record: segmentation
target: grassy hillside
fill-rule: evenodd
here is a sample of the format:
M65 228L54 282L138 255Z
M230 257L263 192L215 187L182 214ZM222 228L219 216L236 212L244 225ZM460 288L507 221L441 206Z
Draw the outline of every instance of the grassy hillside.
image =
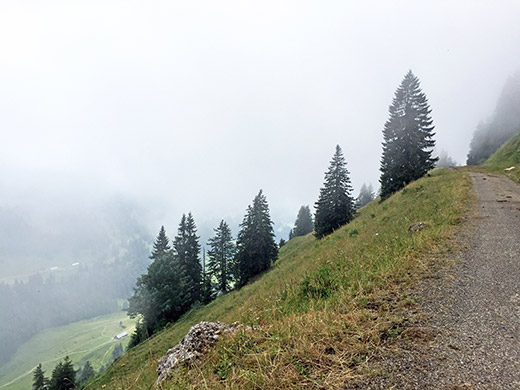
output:
M121 343L124 348L129 341L128 337L120 341L112 339L115 335L124 331L131 333L134 327L134 321L130 319L122 312L73 323L68 325L50 329L40 333L21 346L13 358L6 364L0 368L0 390L26 390L31 388L32 382L32 372L35 366L41 362L44 369L49 377L56 364L68 355L74 363L76 368L85 364L88 359L96 370L109 361L114 345ZM126 329L120 328L120 320Z
M513 166L517 169L507 174L507 176L520 183L520 132L503 145L483 164L496 172L504 173L504 169Z
M279 259L271 270L240 290L220 297L209 305L190 312L173 326L127 354L89 385L88 389L150 389L157 377L155 372L157 360L183 337L192 325L202 320L240 321L247 324L259 325L261 330L242 333L224 340L198 366L184 370L164 385L163 389L302 389L343 388L346 381L360 375L371 375L365 364L385 341L399 335L408 324L404 311L416 303L406 295L407 287L437 264L447 250L470 198L470 182L464 174L456 170L439 169L381 203L373 202L361 209L359 218L319 242L310 235L293 239L281 249ZM424 221L429 228L414 234L408 232L409 224Z

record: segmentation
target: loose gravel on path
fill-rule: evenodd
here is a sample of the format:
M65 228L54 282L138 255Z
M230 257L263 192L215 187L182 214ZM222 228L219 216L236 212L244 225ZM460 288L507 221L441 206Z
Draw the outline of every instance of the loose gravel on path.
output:
M360 387L378 389L520 389L520 187L505 177L491 174L470 173L477 198L477 209L469 220L465 235L461 238L464 249L459 255L460 259L454 269L424 283L418 290L418 297L426 319L413 332L417 337L406 340L406 331L397 346L376 358L375 368L386 374L376 375Z

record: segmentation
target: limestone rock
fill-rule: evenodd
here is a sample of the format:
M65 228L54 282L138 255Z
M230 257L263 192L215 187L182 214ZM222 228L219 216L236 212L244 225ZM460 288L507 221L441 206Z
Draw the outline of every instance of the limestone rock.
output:
M191 328L181 342L167 352L167 354L158 361L157 371L159 376L156 382L157 385L169 376L168 375L178 369L181 365L190 363L199 358L209 349L214 346L223 334L234 333L241 329L252 329L236 322L231 324L227 324L219 322L210 322L202 321Z
M409 226L408 231L411 234L415 233L428 228L429 226L424 222L416 222L418 223L413 223Z

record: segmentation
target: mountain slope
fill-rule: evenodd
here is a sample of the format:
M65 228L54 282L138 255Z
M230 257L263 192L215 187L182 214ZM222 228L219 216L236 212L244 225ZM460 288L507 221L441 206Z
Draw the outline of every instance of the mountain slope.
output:
M439 262L444 252L450 248L449 240L456 231L470 196L470 185L466 175L455 170L439 169L381 203L373 202L361 209L359 218L319 242L310 235L294 239L281 249L279 258L274 267L249 285L221 297L207 306L191 311L170 328L128 353L89 385L88 389L149 389L157 377L156 361L181 339L192 325L202 320L239 321L260 326L260 330L225 339L196 367L182 372L164 385L164 389L185 388L259 388L280 389L303 388L334 388L342 386L351 378L368 374L365 363L385 341L399 335L408 324L403 311L416 303L405 295L407 287ZM411 235L408 228L414 222L425 222L427 228Z
M497 150L484 164L486 166L490 168L494 171L498 171L503 172L504 169L514 166L515 170L508 173L507 174L510 178L520 183L520 132L514 136Z

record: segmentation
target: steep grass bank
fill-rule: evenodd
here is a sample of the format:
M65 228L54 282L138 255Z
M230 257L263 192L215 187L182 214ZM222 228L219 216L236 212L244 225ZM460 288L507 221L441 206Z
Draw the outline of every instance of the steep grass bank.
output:
M503 145L483 164L494 172L504 174L516 182L520 182L520 132ZM517 169L508 173L504 172L505 169L513 166Z
M186 389L190 388L213 389L254 389L339 388L355 376L371 374L364 363L389 339L396 337L408 326L405 311L416 303L406 295L407 287L434 267L452 246L451 241L470 199L470 182L462 172L446 169L434 170L430 176L413 183L381 204L374 202L361 209L359 218L319 242L310 235L291 240L280 252L280 258L272 269L244 288L221 297L209 305L187 313L173 326L127 354L89 385L88 389L150 389L157 377L155 370L158 359L182 338L192 325L202 320L238 321L259 326L261 330L239 334L224 340L197 366L182 371L164 385L163 389ZM410 223L425 222L428 228L412 235L408 231Z

